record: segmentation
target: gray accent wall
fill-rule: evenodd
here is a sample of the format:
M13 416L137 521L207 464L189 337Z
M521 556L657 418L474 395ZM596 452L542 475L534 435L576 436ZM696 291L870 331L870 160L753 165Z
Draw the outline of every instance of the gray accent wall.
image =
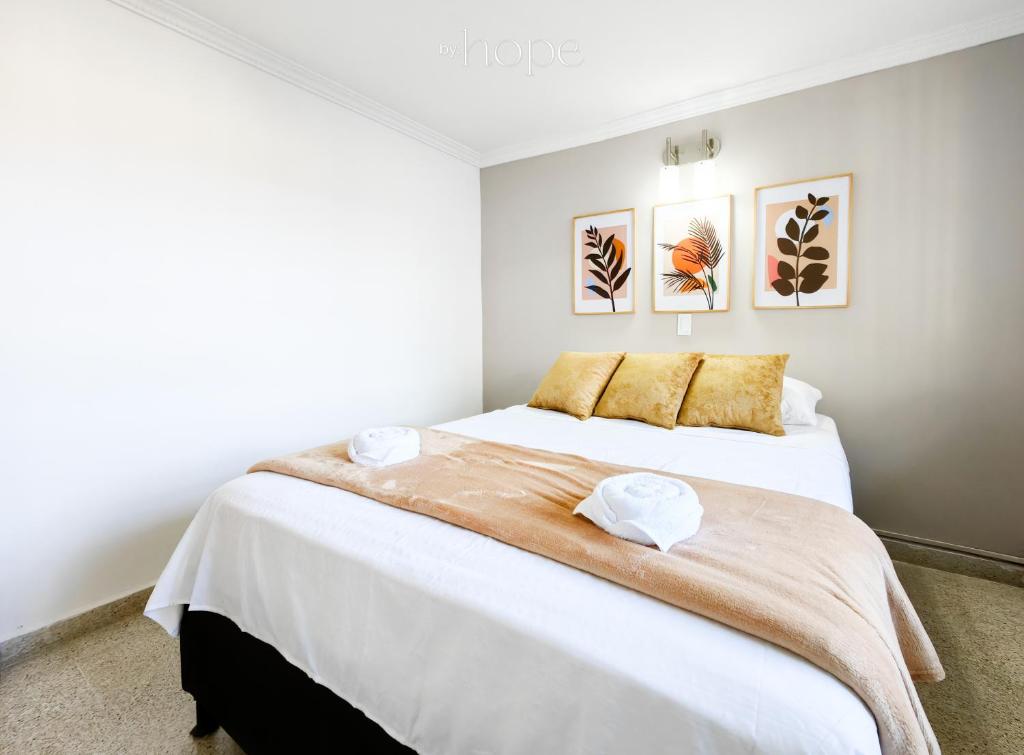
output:
M818 410L836 418L851 465L856 512L875 528L1020 557L1024 551L1024 39L1018 37L578 148L482 170L484 404L487 410L525 401L560 350L690 351L792 354L787 373L818 385L825 397ZM712 186L702 186L702 195L733 194L732 311L693 315L693 336L675 336L676 316L651 312L651 226L653 205L660 203L660 154L665 137L691 143L703 127L724 141ZM754 186L853 171L852 304L844 310L766 311L751 308ZM571 313L570 222L574 215L626 207L637 208L637 301L634 315L576 316ZM682 167L682 199L696 196L692 168Z

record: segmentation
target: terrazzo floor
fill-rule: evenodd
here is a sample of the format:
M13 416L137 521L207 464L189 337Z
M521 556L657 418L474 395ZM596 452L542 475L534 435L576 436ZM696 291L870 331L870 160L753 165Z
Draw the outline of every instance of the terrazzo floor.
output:
M154 623L138 615L14 659L0 671L0 753L14 755L41 753L87 753L94 755L130 753L241 753L224 731L199 741L189 738L194 712L191 698L179 688L177 644ZM973 753L1024 755L1024 588L897 562L899 574L938 650L947 671L947 680L937 685L920 685L921 697L945 754Z

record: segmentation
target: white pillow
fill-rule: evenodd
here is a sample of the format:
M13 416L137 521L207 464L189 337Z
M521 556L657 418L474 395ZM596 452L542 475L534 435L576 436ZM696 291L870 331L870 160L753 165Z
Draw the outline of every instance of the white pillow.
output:
M782 419L783 425L816 425L816 404L822 397L821 391L805 382L786 376L783 381L783 390L781 406Z

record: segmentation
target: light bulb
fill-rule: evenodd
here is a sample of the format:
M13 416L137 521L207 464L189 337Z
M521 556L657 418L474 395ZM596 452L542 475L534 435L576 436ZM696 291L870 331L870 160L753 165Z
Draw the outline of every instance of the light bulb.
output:
M716 187L716 165L714 160L710 159L697 162L694 169L694 191L697 196L706 197L714 194Z
M680 192L680 173L679 166L675 165L661 166L659 189L659 202L666 202L673 201L679 198Z

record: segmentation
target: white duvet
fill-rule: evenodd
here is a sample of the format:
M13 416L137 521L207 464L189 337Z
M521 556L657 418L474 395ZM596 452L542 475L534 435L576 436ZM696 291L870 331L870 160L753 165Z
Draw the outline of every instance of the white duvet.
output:
M366 713L395 738L426 755L437 753L879 753L876 727L870 712L854 693L828 673L776 646L577 570L437 520L384 505L341 490L262 471L232 480L213 493L192 522L152 594L145 613L176 635L183 604L225 615L247 632L273 645L292 663ZM578 454L605 461L700 476L795 493L851 510L848 465L832 419L820 416L816 427L788 427L784 438L709 428L658 429L636 422L593 418L585 422L554 412L514 407L438 426L445 430L497 441Z

